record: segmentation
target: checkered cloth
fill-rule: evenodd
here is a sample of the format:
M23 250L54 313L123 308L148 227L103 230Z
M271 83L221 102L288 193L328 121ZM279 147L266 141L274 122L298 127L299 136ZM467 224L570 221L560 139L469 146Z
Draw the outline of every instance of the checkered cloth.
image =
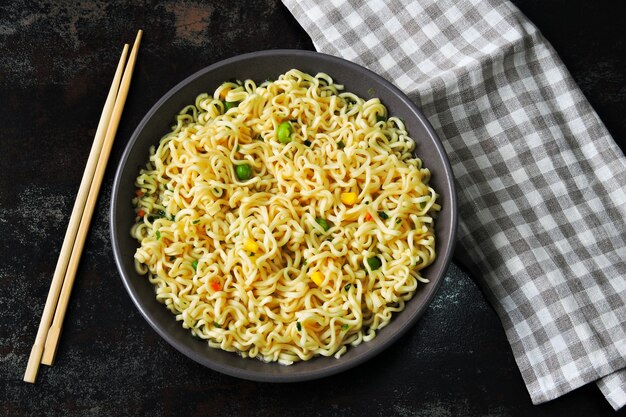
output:
M473 261L479 273L477 278L501 319L526 386L535 404L550 400L594 380L616 410L626 402L626 160L548 42L513 4L498 0L390 0L386 1L282 0L310 36L319 51L359 63L393 82L417 104L437 131L449 155L456 178L459 201L459 245Z

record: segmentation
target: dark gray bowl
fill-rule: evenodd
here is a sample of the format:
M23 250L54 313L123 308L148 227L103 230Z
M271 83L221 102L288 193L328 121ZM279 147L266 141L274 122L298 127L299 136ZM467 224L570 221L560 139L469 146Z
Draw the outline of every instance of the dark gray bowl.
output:
M300 381L324 377L351 368L381 352L414 325L433 298L443 279L453 251L457 218L456 201L452 172L443 147L427 120L408 98L396 87L371 71L343 59L304 50L272 50L247 54L228 59L210 66L192 75L177 85L158 101L139 124L125 150L115 177L111 205L111 231L114 254L123 282L135 304L147 321L164 339L181 352L201 364L220 372L245 379L276 382ZM129 232L134 220L134 213L131 201L134 196L134 181L138 173L138 168L147 162L150 146L157 144L160 138L169 131L177 112L186 105L194 102L196 96L204 91L210 93L225 80L250 78L259 82L268 79L272 79L294 67L309 73L326 72L338 83L344 84L346 89L364 98L379 97L388 108L390 113L403 119L410 135L417 143L417 153L432 173L431 184L440 195L441 212L436 221L436 248L438 256L435 262L424 271L430 283L421 287L403 312L396 315L388 326L380 331L374 340L349 349L340 359L321 357L287 366L242 358L236 354L209 348L205 342L194 338L156 298L154 289L147 279L135 273L133 255L138 245Z

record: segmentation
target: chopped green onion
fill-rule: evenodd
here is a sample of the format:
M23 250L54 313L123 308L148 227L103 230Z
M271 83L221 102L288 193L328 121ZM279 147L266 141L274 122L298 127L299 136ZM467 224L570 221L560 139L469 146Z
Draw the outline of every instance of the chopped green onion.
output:
M311 146L311 142L309 140L306 140L302 143L306 146L309 147Z
M249 255L251 257L255 256L255 253L254 252L250 252Z
M382 263L380 259L376 256L370 258L369 259L368 257L367 262L371 270L374 271L378 269L382 266Z
M277 137L279 141L280 142L284 144L291 142L291 135L293 132L293 128L290 122L283 122L278 126L277 131Z
M238 152L240 149L240 148L239 144L237 144L234 149L234 152Z
M213 325L215 328L221 328L221 325L215 321L214 320Z
M399 224L403 221L401 219L397 219L396 222L396 224Z
M197 220L192 221L192 225L193 223L194 225L199 223L200 221L200 219L195 219Z
M239 104L239 102L233 102L225 101L224 103L225 111L227 111L234 107L237 107Z
M344 149L345 147L345 145L343 141L339 141L338 144L337 143L339 149Z
M194 270L195 271L197 270L198 262L196 259L195 261L193 261L191 265L192 265L192 267Z
M341 326L341 330L344 331L345 331L349 329L349 325L348 324L344 324Z
M160 240L161 236L161 234L159 230L156 231L156 236L157 240Z
M376 122L385 122L387 121L387 117L383 115L377 115L376 118Z
M345 291L349 291L350 287L351 289L351 284L349 283L345 285L344 288Z
M389 218L387 214L383 211L378 211L377 213L380 218L384 220L387 220Z
M252 169L250 165L248 164L242 164L240 165L236 165L235 170L237 177L240 181L244 181L250 179L252 176Z
M170 256L169 260L171 261L169 262L173 262L177 259L176 258L175 256Z
M307 259L303 259L302 263L304 264L302 265L307 265Z
M297 330L300 331L302 330L302 326L300 322L298 321L296 324Z
M322 227L324 231L328 231L330 227L330 226L326 220L322 218L316 218L316 223L317 223Z

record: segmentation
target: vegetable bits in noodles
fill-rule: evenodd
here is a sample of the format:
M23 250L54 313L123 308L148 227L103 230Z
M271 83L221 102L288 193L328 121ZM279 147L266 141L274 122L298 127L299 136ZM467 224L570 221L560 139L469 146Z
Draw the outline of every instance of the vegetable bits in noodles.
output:
M141 243L135 254L137 272L146 275L156 289L156 296L195 336L206 340L210 346L265 360L287 364L319 355L340 357L349 347L373 339L377 331L389 323L394 313L402 310L423 280L419 272L435 259L434 214L440 209L435 191L428 185L430 173L412 153L415 145L399 119L388 115L385 107L376 97L366 101L344 90L325 73L312 76L293 69L277 79L256 85L252 80L223 83L212 95L202 94L176 117L176 125L151 152L149 161L136 180L136 222L131 233Z

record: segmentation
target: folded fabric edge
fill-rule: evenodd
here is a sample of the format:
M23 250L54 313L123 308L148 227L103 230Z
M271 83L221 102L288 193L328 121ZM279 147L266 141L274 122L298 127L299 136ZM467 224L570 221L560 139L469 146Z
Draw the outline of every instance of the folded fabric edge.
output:
M625 406L626 404L626 368L609 375L597 381L597 385L606 399L614 409L616 411Z
M524 370L532 370L532 366L525 362L526 357L524 354L520 355L512 352L519 371L529 394L531 400L534 405L539 405L558 398L574 390L591 383L597 383L603 394L612 407L616 410L623 406L626 399L620 396L619 386L609 385L603 389L600 385L604 379L616 374L623 372L626 379L626 369L619 371L612 369L608 369L603 372L595 373L588 373L592 368L580 369L577 375L579 379L571 378L566 378L553 380L553 387L549 389L539 386L536 379L530 379L525 375ZM502 322L507 316L502 305L497 301L497 297L485 286L481 286L484 295L495 310ZM509 343L517 339L513 326L504 326L505 333ZM567 389L563 389L562 385L567 385ZM621 387L626 390L626 385ZM626 391L621 392L626 396ZM610 393L612 398L607 397ZM618 404L617 408L614 404Z

